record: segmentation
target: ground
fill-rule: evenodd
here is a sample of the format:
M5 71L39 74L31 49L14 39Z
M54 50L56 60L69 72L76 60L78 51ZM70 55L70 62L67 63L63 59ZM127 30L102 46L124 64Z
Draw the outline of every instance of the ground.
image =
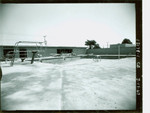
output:
M34 62L34 64L30 64L30 62L15 62L14 66L10 68L9 64L1 63L3 75L1 83L1 102L2 110L136 110L136 79L135 58L125 58L123 59L103 59L97 62L90 59L74 59L67 61L68 60L56 61L49 61L49 63L42 62Z

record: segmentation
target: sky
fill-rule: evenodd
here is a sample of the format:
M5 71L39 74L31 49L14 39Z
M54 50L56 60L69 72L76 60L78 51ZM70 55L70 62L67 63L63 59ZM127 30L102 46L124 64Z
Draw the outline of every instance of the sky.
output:
M129 38L135 45L136 36L135 32L136 28L135 3L83 3L81 4L2 4L0 8L0 20L1 24L0 31L0 45L13 45L19 41L44 41L44 36L46 36L47 44L49 46L76 46L85 47L85 40L94 40L102 47L107 47L107 45L121 43L124 38Z

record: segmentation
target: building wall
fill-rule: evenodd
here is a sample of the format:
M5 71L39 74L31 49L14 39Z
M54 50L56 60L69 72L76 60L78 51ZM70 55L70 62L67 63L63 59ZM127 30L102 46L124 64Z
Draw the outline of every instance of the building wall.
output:
M118 54L118 48L104 48L102 49L88 49L86 53L89 54L93 54L91 53L99 55L102 54ZM122 54L126 55L130 54L135 55L136 53L136 48L134 47L120 47L120 54L124 55Z
M41 53L43 57L49 56L53 54L57 54L57 49L72 49L72 52L78 55L79 54L92 54L90 53L97 54L118 54L118 47L116 47L112 46L114 47L99 49L87 49L83 47L44 47L40 49L44 51L39 53L40 55ZM130 54L135 55L136 53L136 47L120 47L120 54L124 54L126 55ZM37 48L35 47L30 47L22 46L24 47L19 47L19 49L25 49L30 52L27 52L27 57L32 57L32 52L30 51L37 50ZM4 57L3 49L8 49L13 48L11 49L15 48L11 46L5 47L7 46L2 47L4 46L0 46L0 59L4 58L3 55ZM15 56L18 57L19 57L19 53L18 55Z
M57 54L57 49L72 49L72 52L76 54L85 54L86 52L86 48L82 47L40 47L42 48L38 47L40 48L30 46L26 47L28 46L21 46L17 48L19 49L17 50L22 49L26 49L27 53L27 57L32 57L32 51L35 50L40 50L42 51L38 52L38 54L40 54L44 57L45 57L49 56L53 54ZM4 57L3 49L14 49L14 46L4 46L6 47L0 46L0 58L4 58L3 55ZM18 58L19 58L19 55L21 54L17 53L15 57ZM37 55L36 53L36 58L37 56Z
M57 54L57 49L72 49L72 52L76 54L85 54L86 53L86 49L84 48L70 48L72 47L68 48L69 47L65 48L66 47L62 48L64 47L59 47L57 48L43 48L44 51L45 49L45 53L43 53L45 57L46 56L50 56L52 54Z
M74 53L78 54L76 55L81 54L86 54L86 48L74 48L73 50L73 54Z
M3 47L1 45L0 50L0 59L3 59Z
M49 56L53 54L57 54L57 48L43 48L44 52L43 50L43 56ZM41 54L42 54L42 53L41 52Z

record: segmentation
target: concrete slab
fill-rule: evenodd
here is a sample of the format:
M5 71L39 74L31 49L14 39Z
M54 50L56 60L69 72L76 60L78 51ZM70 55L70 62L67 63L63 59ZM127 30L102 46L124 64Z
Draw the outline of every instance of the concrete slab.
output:
M1 83L1 100L2 110L134 110L136 107L136 79L135 58L127 58L123 59L108 60L102 60L99 62L95 62L91 59L81 59L70 61L68 62L64 61L60 63L46 63L34 62L34 64L30 64L30 62L16 62L13 67L6 66L5 62L1 62L2 66L3 75Z

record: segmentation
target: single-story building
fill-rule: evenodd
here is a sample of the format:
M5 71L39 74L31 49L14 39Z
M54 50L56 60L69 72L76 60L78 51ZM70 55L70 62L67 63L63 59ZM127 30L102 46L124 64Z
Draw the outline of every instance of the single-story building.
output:
M32 57L32 51L38 51L40 55L41 54L44 57L50 56L50 55L54 54L69 53L73 53L77 55L80 54L86 54L86 47L69 47L59 46L55 47L49 46L32 46L20 45L22 46L18 46L17 48L18 52L17 50L17 56L15 57ZM5 45L1 45L0 48L0 59L5 59L6 55L9 54L13 54L14 49L15 51L15 46Z
M136 45L132 44L112 44L111 43L110 48L106 48L96 49L89 49L85 52L88 54L104 55L119 55L117 54L124 55L136 55Z
M136 45L132 44L113 44L109 46L111 47L109 48L92 49L88 49L85 47L74 47L56 46L58 47L50 46L40 46L19 45L17 49L18 51L17 50L17 55L15 57L19 58L20 57L32 57L32 52L33 50L38 51L39 51L38 54L42 55L44 57L50 56L55 54L68 53L73 53L77 55L80 54L87 54L104 55L117 55L119 53L121 55L136 55ZM14 49L15 51L15 46L7 45L1 45L0 48L0 59L3 60L4 60L7 54L10 53L8 54L13 54Z

